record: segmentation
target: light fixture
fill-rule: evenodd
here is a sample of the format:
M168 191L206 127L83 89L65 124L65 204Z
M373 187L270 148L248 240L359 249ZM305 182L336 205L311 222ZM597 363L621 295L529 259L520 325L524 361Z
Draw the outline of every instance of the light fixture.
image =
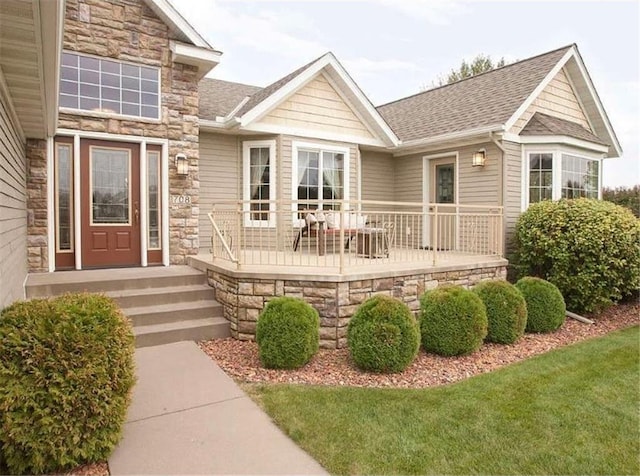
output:
M189 171L189 162L187 156L184 154L180 153L175 155L175 162L177 170L177 174L183 176L188 175Z
M486 151L482 149L474 153L472 157L472 166L477 167L482 167L485 165L486 155Z

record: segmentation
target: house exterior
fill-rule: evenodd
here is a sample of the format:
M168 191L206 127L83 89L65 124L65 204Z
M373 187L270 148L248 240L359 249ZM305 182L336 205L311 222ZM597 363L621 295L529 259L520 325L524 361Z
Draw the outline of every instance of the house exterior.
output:
M466 283L505 275L505 255L517 216L533 201L581 196L600 197L603 159L621 155L621 148L575 44L467 79L375 107L332 53L323 55L265 88L206 78L222 55L209 44L164 0L68 0L61 2L14 0L0 4L0 118L2 135L1 265L2 291L0 307L23 297L26 274L75 269L190 264L206 269L237 335L251 336L259 310L270 296L288 294L308 298L321 312L329 339L343 339L345 320L368 294L380 292L401 296L415 309L420 291L444 281Z

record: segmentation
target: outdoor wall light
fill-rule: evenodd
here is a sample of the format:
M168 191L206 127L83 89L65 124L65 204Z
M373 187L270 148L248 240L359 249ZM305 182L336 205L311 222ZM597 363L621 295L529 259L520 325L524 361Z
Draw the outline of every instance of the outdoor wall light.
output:
M183 176L188 175L189 171L189 160L185 154L180 153L175 155L175 162L177 170L177 174Z
M486 157L486 151L484 150L480 150L476 152L475 152L472 157L472 166L477 167L482 167L485 165Z

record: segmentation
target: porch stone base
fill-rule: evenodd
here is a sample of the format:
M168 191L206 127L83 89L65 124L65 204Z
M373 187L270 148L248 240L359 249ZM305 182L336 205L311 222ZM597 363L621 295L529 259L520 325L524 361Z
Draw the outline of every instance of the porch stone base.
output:
M419 310L419 298L422 293L443 284L454 284L470 287L482 280L506 279L507 263L502 259L499 264L467 265L445 270L436 268L422 272L404 275L369 277L332 276L330 280L311 276L307 279L280 277L261 279L258 274L248 277L213 266L207 266L208 283L215 289L217 301L223 305L225 318L230 321L232 337L242 340L254 340L258 316L268 301L276 296L288 296L301 298L314 307L320 315L320 346L327 349L342 348L347 346L346 336L348 323L360 304L373 295L382 294L395 297L406 303L417 317Z

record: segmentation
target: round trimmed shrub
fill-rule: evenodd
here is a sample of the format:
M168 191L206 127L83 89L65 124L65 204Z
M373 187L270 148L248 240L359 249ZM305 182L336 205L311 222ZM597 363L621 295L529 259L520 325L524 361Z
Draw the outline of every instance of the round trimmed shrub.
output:
M546 333L555 331L563 324L566 318L566 309L565 302L561 293L556 286L549 282L540 278L534 277L523 277L515 284L524 297L527 307L527 317L526 332Z
M54 299L39 299L11 304L0 313L0 340L2 347L0 354L0 445L1 457L10 473L40 473L60 470L107 459L120 439L134 381L134 340L131 325L112 299L105 296L85 293L65 295Z
M499 280L495 281L485 281L476 285L473 290L481 299L485 306L488 322L488 331L485 341L503 344L510 344L515 342L524 334L527 318L527 309L525 300L521 292L513 285L506 281Z
M257 320L256 337L259 348L259 356L262 363L266 368L285 369L294 369L303 366L315 355L319 347L319 317L317 311L303 300L290 297L281 297L270 300Z
M420 339L419 328L415 318L406 304L396 299L387 296L379 295L367 300L359 307L349 323L347 335L348 345L351 357L356 366L362 370L374 372L387 373L401 372L407 368L414 360L419 349Z
M420 318L420 326L423 347L426 351L446 356L462 355L472 353L480 348L487 333L488 322L485 307L480 297L473 292L458 286L443 286L427 292L423 294L420 300L421 309Z
M557 286L566 300L567 307L572 311L580 313L596 312L630 295L640 287L640 221L627 209L609 202L592 199L576 199L574 200L546 201L533 204L519 218L516 230L514 263L519 276L535 276L548 280Z

